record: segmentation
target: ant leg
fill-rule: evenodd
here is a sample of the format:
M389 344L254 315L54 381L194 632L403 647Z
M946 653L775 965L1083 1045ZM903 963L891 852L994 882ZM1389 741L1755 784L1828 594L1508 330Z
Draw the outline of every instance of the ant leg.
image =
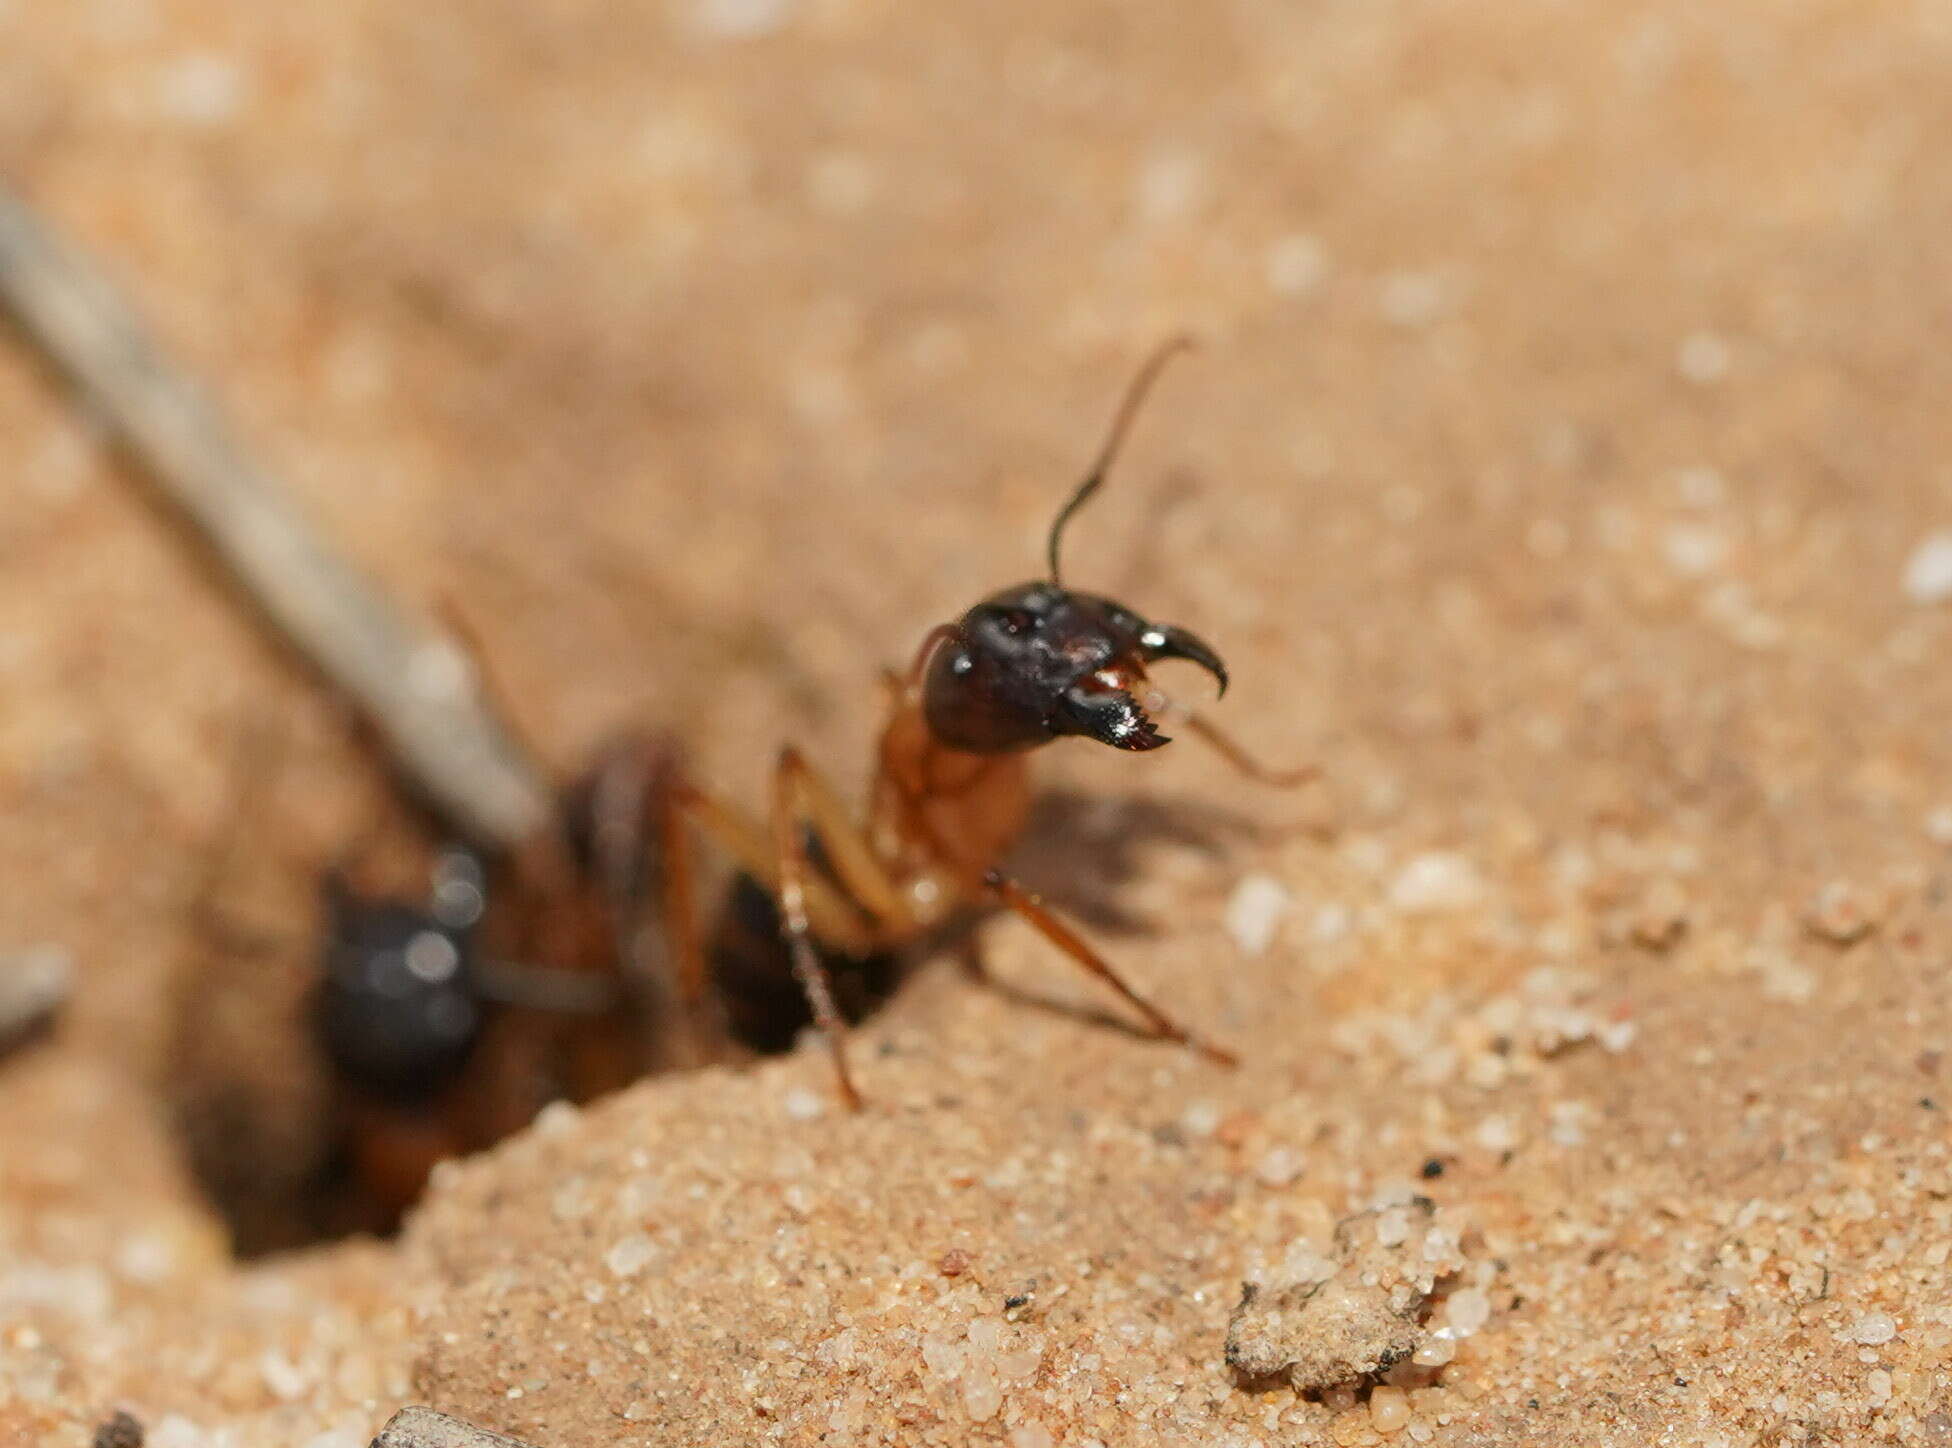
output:
M687 837L671 804L670 779L678 767L674 747L665 740L631 735L616 740L601 753L589 783L589 844L619 964L626 984L657 1020L670 1014L668 968L651 955L647 922L646 875L655 875L669 924L665 934L686 1007L694 1007L702 997L703 977L691 891Z
M880 860L863 831L852 821L844 804L827 780L807 762L798 749L788 745L780 753L776 769L789 777L796 810L805 810L805 819L825 849L832 868L852 897L885 927L902 928L913 924L913 915L901 889Z
M798 757L790 747L782 752L775 774L772 823L778 862L778 894L784 934L791 954L793 971L811 1006L816 1022L828 1042L841 1097L850 1110L859 1110L864 1103L850 1076L845 1053L845 1023L834 1001L828 974L813 944L807 906L807 858L795 805L800 771L794 767Z
M1000 871L990 870L984 875L984 887L1090 974L1104 981L1145 1018L1157 1036L1187 1046L1219 1064L1231 1067L1239 1065L1237 1056L1201 1040L1142 997L1120 977L1114 968L1032 893Z
M797 923L787 894L796 875L803 881L807 870L806 844L800 828L802 820L824 849L835 875L860 904L875 917L884 933L906 934L916 920L900 886L875 851L866 834L850 818L838 795L795 747L786 746L778 758L775 788L775 828L782 852L781 890L782 912L796 972L819 1019L833 1018L835 1032L844 1025L832 1011L830 986L824 968L810 948L803 916ZM844 1096L858 1106L858 1096L849 1082L837 1035L831 1035Z
M667 779L657 801L663 860L663 929L678 973L681 999L688 1011L692 1052L702 1060L706 1054L704 1014L708 967L695 897L691 827L695 827L731 856L739 868L777 897L780 892L780 863L766 836L745 814L701 789L674 769ZM866 920L823 879L802 880L802 902L815 937L849 953L867 954L872 948L872 934Z
M677 1004L683 1020L683 1040L678 1044L687 1065L703 1064L711 1054L708 1043L714 1022L709 1013L707 1000L708 968L702 927L697 907L692 837L685 818L688 787L673 765L672 773L658 783L649 802L658 844L662 929L669 960L677 975Z
M1319 765L1309 764L1286 770L1275 769L1258 760L1228 734L1196 712L1183 711L1183 723L1218 753L1240 774L1257 782L1276 788L1294 788L1321 776L1322 770Z
M667 936L678 975L681 1001L694 1013L704 1001L707 974L701 927L696 908L692 844L681 804L681 785L674 780L659 791L655 804L662 865L662 895Z
M671 808L726 850L742 870L775 895L780 889L779 857L767 834L741 812L679 776L669 784ZM817 938L846 953L866 955L874 951L875 935L863 914L821 877L803 879L804 894L812 931Z

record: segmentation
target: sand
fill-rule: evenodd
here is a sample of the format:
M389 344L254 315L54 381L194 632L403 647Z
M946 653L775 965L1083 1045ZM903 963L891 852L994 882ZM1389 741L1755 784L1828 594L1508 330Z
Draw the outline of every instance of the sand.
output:
M1295 5L890 7L853 0L348 4L0 2L0 170L103 259L334 539L408 600L463 599L540 746L565 770L626 720L678 729L706 777L751 800L783 738L852 781L876 724L878 671L978 595L1035 572L1041 534L1139 356L1181 327L1204 341L1163 383L1114 484L1073 531L1070 576L1210 637L1237 681L1218 714L1270 757L1321 761L1325 784L1290 795L1254 789L1186 739L1142 760L1074 743L1039 761L1052 802L1016 863L1155 993L1244 1056L1230 1073L1075 1010L1105 1004L1014 923L983 927L992 985L933 959L856 1043L869 1111L838 1111L818 1052L651 1081L447 1168L403 1234L234 1266L164 1110L184 979L238 968L186 928L186 905L224 812L238 719L268 715L295 741L241 903L284 947L266 994L283 1000L308 927L306 880L384 795L308 681L246 618L20 348L1 345L0 948L63 950L79 983L61 1032L0 1062L0 1442L67 1446L125 1407L159 1448L360 1448L400 1403L418 1400L543 1444L1742 1444L1952 1443L1948 740L1952 477L1943 442L1952 26L1928 5ZM1374 1391L1354 1375L1407 1349Z

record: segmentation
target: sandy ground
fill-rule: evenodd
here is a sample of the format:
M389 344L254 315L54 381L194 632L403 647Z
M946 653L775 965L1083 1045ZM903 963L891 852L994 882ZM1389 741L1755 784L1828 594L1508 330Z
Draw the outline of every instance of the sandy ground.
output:
M517 0L284 7L218 0L0 0L0 170L103 258L335 538L408 600L464 600L552 761L566 767L622 720L677 727L707 775L751 799L782 736L851 779L875 724L877 671L982 592L1034 572L1041 531L1138 356L1179 327L1207 344L1164 382L1116 484L1073 535L1072 577L1209 635L1234 665L1226 717L1268 754L1325 762L1325 788L1270 797L1185 742L1140 761L1080 744L1051 751L1042 778L1080 804L1022 869L1063 900L1111 892L1134 926L1108 940L1135 977L1244 1054L1235 1073L931 965L860 1040L868 1113L837 1113L817 1054L650 1083L447 1170L397 1246L355 1242L235 1270L182 1165L161 1104L183 975L224 968L186 929L186 901L223 809L239 719L269 715L297 741L261 860L258 916L302 944L305 875L370 813L377 788L301 674L264 641L18 346L0 346L0 936L70 951L83 984L59 1039L0 1065L0 1439L53 1448L125 1405L159 1448L357 1448L401 1401L424 1400L546 1444L1950 1444L1952 1160L1946 571L1919 549L1952 519L1946 433L1952 18L1933 4L1285 4L900 7L863 0ZM1375 1393L1242 1378L1226 1361L1231 1318L1237 1357L1278 1366L1321 1340L1292 1302L1382 1254L1419 1350ZM1025 931L999 921L983 934L998 977L1058 1003L1096 1001Z

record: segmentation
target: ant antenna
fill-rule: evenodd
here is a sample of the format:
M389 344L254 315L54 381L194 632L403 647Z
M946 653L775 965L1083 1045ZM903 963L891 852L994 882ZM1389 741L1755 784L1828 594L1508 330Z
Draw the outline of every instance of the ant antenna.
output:
M1102 485L1129 429L1135 415L1165 363L1178 353L1193 348L1194 342L1190 335L1180 334L1170 338L1156 349L1142 366L1125 393L1100 451L1084 479L1056 516L1048 535L1047 550L1051 584L1056 585L1060 580L1059 556L1062 534L1070 519Z

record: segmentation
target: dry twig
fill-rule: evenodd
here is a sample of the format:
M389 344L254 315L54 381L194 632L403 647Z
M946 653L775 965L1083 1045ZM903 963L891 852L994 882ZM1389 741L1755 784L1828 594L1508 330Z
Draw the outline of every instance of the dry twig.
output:
M546 817L548 793L542 772L487 704L469 659L448 637L396 607L380 588L327 546L276 481L243 453L213 402L159 352L117 292L85 258L51 232L19 198L0 185L0 303L75 387L166 498L210 545L275 626L366 715L401 773L456 828L481 843L512 845L528 837Z

